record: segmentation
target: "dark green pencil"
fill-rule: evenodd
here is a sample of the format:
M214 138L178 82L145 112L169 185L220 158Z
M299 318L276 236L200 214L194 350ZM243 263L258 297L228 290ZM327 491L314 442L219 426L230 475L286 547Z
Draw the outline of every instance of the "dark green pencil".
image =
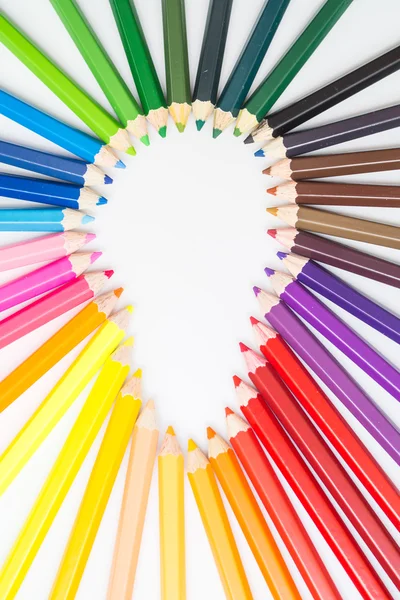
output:
M300 36L248 100L239 114L234 134L238 136L253 129L268 112L333 27L352 2L354 0L327 0Z
M212 114L217 98L218 88L226 43L233 0L210 0L208 14L199 62L193 96L193 111L196 122L197 129L200 131L206 121Z
M125 51L126 55L145 115L148 120L162 137L166 137L168 116L167 106L157 74L133 0L109 0Z
M180 132L184 132L191 110L191 97L189 67L186 29L185 8L184 0L162 0L162 5L164 36L164 44L167 90L167 103L170 114Z
M289 4L290 0L267 0L264 5L245 45L227 82L217 102L214 114L214 123L213 138L217 137L236 119L265 56Z

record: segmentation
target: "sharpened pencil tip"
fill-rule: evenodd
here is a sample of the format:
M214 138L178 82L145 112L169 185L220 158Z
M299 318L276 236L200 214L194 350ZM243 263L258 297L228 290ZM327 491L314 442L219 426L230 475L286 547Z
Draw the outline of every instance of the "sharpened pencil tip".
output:
M207 437L209 440L215 437L216 433L211 427L207 427Z
M134 377L138 379L141 379L142 377L142 370L143 369L139 368L134 372L133 377Z
M110 269L111 270L106 270L104 271L104 275L109 279L111 278L114 273L114 270Z
M259 320L252 316L250 318L251 325L257 325L261 322Z
M242 381L241 378L240 378L236 375L234 375L233 378L233 380L235 388L239 386L240 385Z
M130 313L132 314L134 309L132 305L128 305L125 307L125 311L126 310Z
M114 290L114 294L118 299L121 296L124 290L125 289L121 287Z
M127 154L131 156L135 156L136 155L136 151L134 147L132 146L130 147L125 151L126 153Z
M275 274L275 270L271 268L267 267L263 269L265 270L264 271L268 277L269 277Z
M270 207L266 209L267 212L272 215L276 217L278 216L278 207Z
M90 215L84 215L82 219L82 224L84 225L89 223L95 220L95 217L94 217Z
M222 133L222 130L217 128L214 128L213 131L212 135L213 139L217 139Z
M96 234L92 233L87 233L85 239L85 243L89 243L95 239L96 239Z
M235 137L239 137L243 134L242 133L239 128L235 127L233 134Z
M176 123L176 126L179 132L182 133L183 133L186 127L186 124L178 123Z
M124 164L123 161L120 160L119 159L115 165L115 168L124 169L126 168L125 162Z
M102 252L93 252L91 255L90 260L91 264L92 264L96 261L102 256Z
M196 450L198 447L196 443L191 439L189 439L187 448L188 452L190 452Z
M288 253L282 251L278 251L276 255L277 255L277 256L280 260L284 260L288 255Z
M268 231L267 229L267 234L273 238L275 239L277 235L277 229L269 229Z
M256 286L253 286L253 291L256 297L257 297L262 290L260 290L262 289Z
M113 183L113 179L109 176L106 174L105 173L104 180L104 184L108 185Z
M278 188L279 187L276 186L272 187L268 189L267 190L268 194L270 194L276 196L276 193Z
M232 410L228 407L225 408L225 414L227 418L230 415L234 414L234 411Z
M250 350L249 347L244 344L245 343L240 342L239 345L240 351L243 352L241 353L246 352Z
M150 146L150 139L148 135L146 134L140 138L140 141L146 146Z
M98 200L96 204L98 206L104 205L108 203L108 201L105 197L101 196Z
M158 133L161 137L165 139L167 134L167 127L166 125L159 128Z
M265 157L265 154L263 150L261 149L260 149L254 153L254 156L257 157Z
M261 172L266 175L270 175L271 173L271 167L269 167L265 169Z
M252 135L249 135L244 141L245 144L249 144L254 143L254 139L253 139Z
M166 431L166 434L174 436L176 435L173 427L171 426L169 426Z
M201 131L201 130L205 124L205 121L200 119L197 119L196 121L196 125L197 131Z

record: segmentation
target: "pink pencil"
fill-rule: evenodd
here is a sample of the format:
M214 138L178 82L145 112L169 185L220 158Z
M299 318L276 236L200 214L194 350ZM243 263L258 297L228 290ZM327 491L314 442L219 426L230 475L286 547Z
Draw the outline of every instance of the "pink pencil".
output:
M100 291L107 281L113 274L112 269L107 271L93 272L78 277L70 282L65 284L46 295L14 313L6 318L0 321L0 350L36 329L58 317L85 302L94 298Z
M0 248L0 271L5 271L37 263L53 261L65 256L72 254L88 243L96 238L95 234L82 232L69 231L65 232L49 235Z
M19 278L0 286L0 312L6 310L30 299L40 295L74 279L82 273L94 262L101 256L102 252L93 252L91 253L77 253L57 260L35 270Z

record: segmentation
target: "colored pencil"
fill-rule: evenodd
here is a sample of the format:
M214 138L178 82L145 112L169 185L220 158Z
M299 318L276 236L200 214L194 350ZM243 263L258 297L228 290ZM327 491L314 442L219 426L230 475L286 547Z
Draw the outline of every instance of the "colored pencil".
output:
M395 170L400 170L400 148L387 149L328 155L321 155L301 157L297 157L290 159L283 159L263 171L263 173L271 176L298 181L305 179L332 177L365 173L370 173Z
M177 127L179 132L183 132L186 126L191 110L191 92L186 27L185 4L185 0L162 0L165 63L167 92L167 103L169 112Z
M3 348L31 332L86 301L93 299L112 275L113 271L92 272L78 277L70 282L63 285L5 318L0 321L0 348ZM0 407L4 400L4 395L0 402Z
M156 455L159 432L156 422L154 401L149 400L138 419L134 428L119 522L108 591L107 600L131 600L134 584L141 543L150 487ZM141 394L140 390L132 390L132 396L139 398Z
M0 312L8 309L40 295L74 279L80 275L102 255L98 252L90 253L76 253L69 256L61 258L0 286Z
M121 392L118 396L114 406L82 500L53 586L48 599L66 600L75 598L77 592L110 496L136 420L141 406L141 402L132 397L130 393L126 394Z
M0 90L0 113L52 142L84 160L104 168L112 167L125 168L124 163L115 156L111 149L100 140L66 124L3 90Z
M127 307L107 319L91 339L45 399L39 406L15 438L0 457L0 495L5 491L66 412L109 356L123 339L129 320L133 308Z
M12 198L14 199L74 209L90 210L98 206L106 204L108 202L106 198L97 194L88 188L68 183L24 177L4 173L0 173L0 197Z
M265 317L306 364L322 381L395 461L400 465L400 434L396 427L389 421L374 403L361 389L351 377L308 329L303 324L297 316L275 296L264 292L258 294L259 301L262 305L262 310Z
M276 138L254 154L260 158L266 156L276 159L288 158L311 152L342 143L400 127L400 104L392 106L321 126L287 134L282 137Z
M320 333L370 377L397 400L400 401L400 373L327 307L302 285L290 275L267 268L265 270L274 291L280 299Z
M278 256L289 271L303 284L312 289L348 312L394 341L400 344L400 318L387 310L359 292L334 274L309 259L279 251Z
M212 429L208 427L207 431L208 441L208 454L211 465L237 519L267 584L274 600L302 600L277 545L271 533L237 459L233 451L223 438L216 434Z
M187 472L189 480L200 515L213 555L227 600L252 600L252 595L236 544L212 468L206 456L202 453L193 440L189 440L188 445Z
M96 238L95 234L81 232L69 231L69 232L54 234L24 241L6 246L0 247L0 272L18 268L42 262L55 260L73 253Z
M39 173L78 185L85 186L109 184L113 182L112 178L105 174L96 166L78 159L71 158L49 153L0 140L0 162L6 164L33 172Z
M289 4L290 0L266 0L264 5L241 53L217 102L214 114L214 121L213 138L218 137L237 117L266 54Z
M223 61L232 7L232 0L210 0L202 45L193 94L193 101L192 105L194 117L196 121L197 130L200 131L212 113L217 100L218 89Z
M184 505L184 459L173 428L168 427L158 458L159 506L160 532L160 558L161 580L161 600L185 600L186 596L185 520Z
M239 114L234 135L239 136L253 129L269 111L304 65L350 5L353 0L327 0L305 29L282 58L246 102Z
M2 411L19 397L64 357L103 323L110 314L122 292L121 288L102 295L91 302L39 347L0 382L1 396L0 410ZM104 284L104 279L108 276L98 272L96 275L99 280L97 284Z
M278 230L274 229L268 230L268 234L292 252L347 271L358 274L394 287L400 288L400 265L387 261L325 238L291 228L284 228Z
M328 206L342 206L379 207L400 208L400 186L355 184L323 182L303 181L297 182L291 181L267 190L269 194L273 195L280 199L285 199L291 203L300 205L304 204Z
M165 137L167 132L168 111L162 88L160 83L133 0L110 0L110 3L130 68L146 118L158 132L161 137Z
M245 405L244 414L272 458L353 582L364 598L390 597L379 578L337 510L314 477L315 472L374 556L394 583L398 585L400 577L397 567L400 559L400 554L395 542L315 427L269 364L261 356L242 346L249 376L259 393L259 397L252 388L241 389L241 405ZM313 472L309 471L308 464L312 466Z
M337 410L328 397L322 390L281 336L276 331L251 317L252 327L260 352L264 355L307 413L315 422L347 465L355 474L391 521L395 527L400 528L400 497L397 490L369 452Z
M38 209L0 209L0 232L10 231L16 231L21 232L25 231L36 232L63 232L89 223L94 221L94 217L73 209L48 208Z
M367 63L294 103L278 111L267 116L247 138L244 143L261 142L284 135L307 121L365 89L400 69L400 45L392 49Z
M108 113L59 68L24 34L3 15L0 15L0 41L55 94L102 140L113 148L134 155L135 151L131 144L126 130Z
M284 221L289 225L300 230L307 230L314 233L320 233L368 243L387 247L395 249L400 249L400 228L395 226L385 224L357 218L349 217L328 211L323 211L305 206L289 205L279 207L267 208L267 212L279 218Z
M324 599L339 600L340 596L327 570L288 497L259 442L249 425L231 410L226 408L226 417L228 436L233 448L268 514L275 526L299 572L307 585L313 599L318 600Z
M150 144L143 112L102 45L99 39L85 17L75 0L50 0L52 5L92 73L108 100L119 120L130 133L141 140L146 146Z
M0 575L0 593L4 600L14 598L31 566L89 451L108 413L115 398L129 371L131 346L126 344L119 347L106 361L73 426L22 527L14 544L3 565ZM124 395L123 388L119 395Z

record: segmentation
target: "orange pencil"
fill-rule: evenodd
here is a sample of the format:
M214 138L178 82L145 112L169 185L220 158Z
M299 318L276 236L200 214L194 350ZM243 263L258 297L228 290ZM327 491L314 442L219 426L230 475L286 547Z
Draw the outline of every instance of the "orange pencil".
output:
M227 600L252 600L252 595L236 544L218 487L209 461L193 441L189 439L188 448L187 470L190 483L210 545L226 596Z
M123 290L121 288L102 295L95 299L76 315L4 379L0 383L0 412L4 410L57 363L100 325L110 314Z
M233 450L223 438L216 434L212 428L207 429L209 459L213 469L235 515L264 577L274 600L301 600L301 597L266 522Z

